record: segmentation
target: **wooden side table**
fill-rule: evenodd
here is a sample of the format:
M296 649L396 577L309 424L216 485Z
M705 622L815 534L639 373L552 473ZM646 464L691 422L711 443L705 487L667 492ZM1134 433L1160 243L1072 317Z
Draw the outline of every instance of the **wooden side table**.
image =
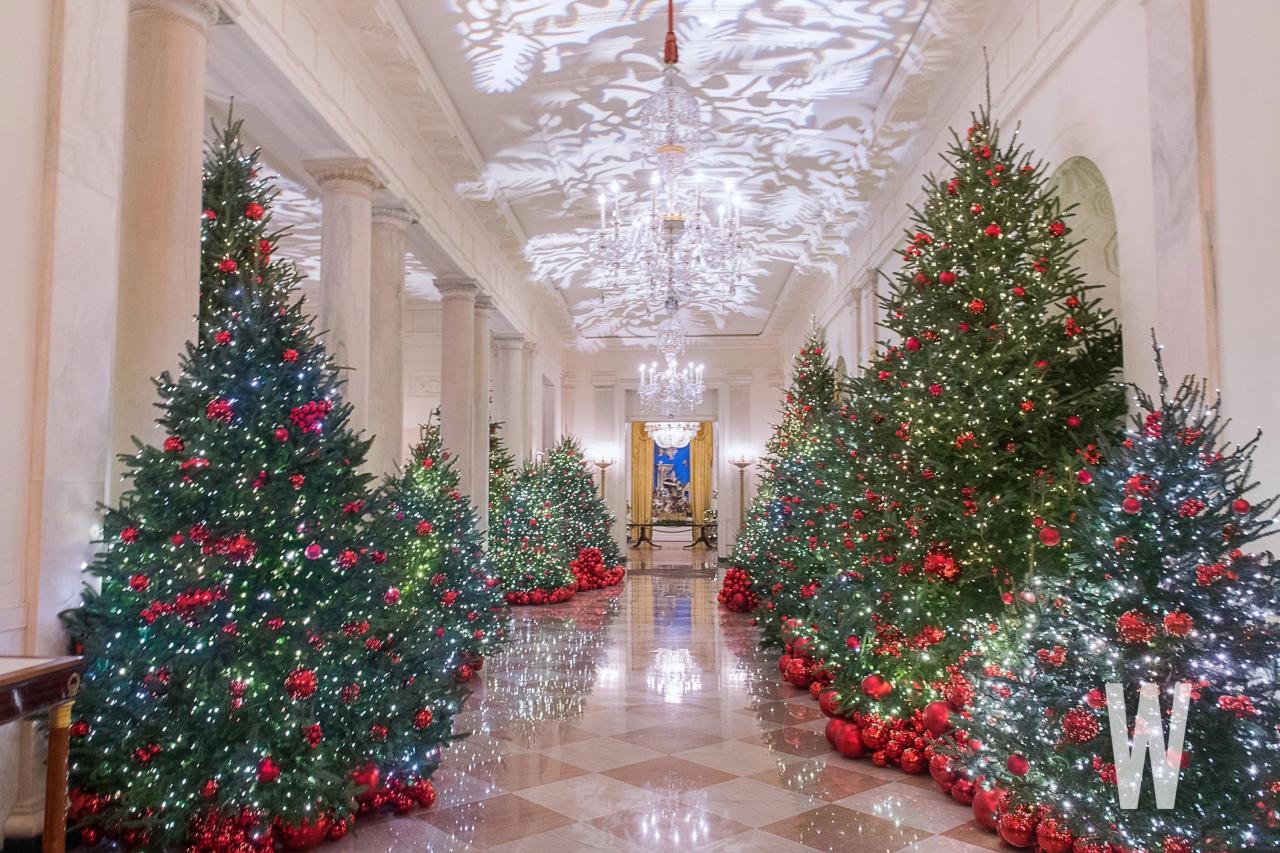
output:
M67 764L69 748L69 731L72 705L81 683L82 657L0 657L0 725L45 714L49 716L48 754L44 814L43 853L63 853L65 846L67 799Z

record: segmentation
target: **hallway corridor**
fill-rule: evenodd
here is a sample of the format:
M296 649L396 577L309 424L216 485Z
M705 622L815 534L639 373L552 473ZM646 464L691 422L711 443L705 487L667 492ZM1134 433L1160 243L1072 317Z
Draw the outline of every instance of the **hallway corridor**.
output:
M937 792L931 780L844 759L829 749L823 734L825 721L811 697L779 682L773 655L756 650L756 631L747 616L726 613L714 604L719 580L712 567L642 563L634 554L623 586L584 594L561 606L516 608L513 643L487 665L458 727L474 733L446 752L435 780L440 800L430 810L358 824L357 833L329 849L345 851L478 850L562 853L573 851L823 851L959 853L1005 848L974 824L970 812ZM689 560L687 553L669 547L656 553L658 560Z

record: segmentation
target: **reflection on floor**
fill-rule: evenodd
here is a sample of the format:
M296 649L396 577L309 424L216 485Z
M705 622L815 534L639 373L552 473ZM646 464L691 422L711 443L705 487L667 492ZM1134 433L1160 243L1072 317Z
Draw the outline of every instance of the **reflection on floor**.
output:
M714 605L718 579L709 555L666 549L633 553L623 587L581 594L565 605L517 609L513 644L484 667L483 684L471 698L460 722L474 733L448 750L435 778L440 800L432 809L409 816L371 821L329 851L434 851L498 850L525 853L584 851L820 851L974 853L1000 846L972 822L970 811L937 793L931 780L844 759L829 750L822 732L825 721L808 695L779 683L773 655L759 652L750 617L724 613Z

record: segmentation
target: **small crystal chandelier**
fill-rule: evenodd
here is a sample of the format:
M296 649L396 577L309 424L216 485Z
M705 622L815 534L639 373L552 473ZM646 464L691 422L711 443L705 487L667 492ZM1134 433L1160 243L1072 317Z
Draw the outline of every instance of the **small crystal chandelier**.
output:
M695 171L691 193L686 178L686 166L699 150L706 131L697 100L679 81L673 0L668 0L668 30L664 47L663 83L658 91L640 107L638 114L645 150L655 158L656 170L651 174L649 192L625 218L618 182L610 183L610 194L600 193L599 233L591 252L602 294L611 291L649 300L651 304L678 304L697 294L721 290L732 296L743 277L748 247L741 228L741 199L732 182L727 180L714 216L706 210L711 200L701 173Z
M696 422L650 422L645 425L646 434L663 450L675 450L688 446L697 435L701 425Z
M687 364L682 368L678 366L675 352L665 352L665 368L659 371L657 362L640 366L640 380L638 392L642 406L651 411L655 411L665 418L673 418L684 412L692 411L702 404L704 395L703 366Z

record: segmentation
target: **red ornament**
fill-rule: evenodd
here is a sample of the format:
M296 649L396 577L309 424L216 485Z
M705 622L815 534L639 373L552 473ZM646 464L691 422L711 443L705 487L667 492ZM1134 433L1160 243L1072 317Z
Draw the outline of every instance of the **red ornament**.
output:
M923 773L927 768L927 759L923 750L919 750L914 748L907 748L902 751L899 764L900 768L906 773L914 775Z
M861 689L863 693L874 700L878 701L886 697L893 691L893 684L878 674L872 674L865 677L861 683Z
M1122 510L1126 513L1132 515L1137 515L1142 509L1141 501L1137 498L1131 495L1124 498L1121 505Z
M999 788L976 788L972 802L972 810L975 820L989 831L995 832L997 827L997 820L1008 799L1008 792Z
M865 753L865 744L862 737L861 729L853 723L848 723L839 732L835 745L836 749L842 756L852 759L858 759L863 757Z
M1054 818L1048 817L1039 822L1036 828L1036 839L1042 853L1071 853L1074 843L1074 839L1071 833Z
M998 819L997 828L1000 838L1007 843L1015 847L1023 848L1032 847L1036 822L1033 815L1029 810L1020 809L1002 814Z
M1087 708L1075 707L1064 713L1061 722L1061 726L1066 740L1072 743L1081 744L1091 742L1099 734L1100 726L1095 716Z
M977 789L973 781L966 778L962 777L954 780L951 784L949 793L955 801L963 805L971 805L975 796Z
M1040 529L1039 534L1039 539L1041 543L1047 547L1054 547L1061 543L1061 537L1059 532L1056 528L1045 526Z
M828 717L833 718L840 716L840 694L835 690L827 689L818 694L819 708L824 715Z
M288 441L290 436L288 430L282 427L278 427L274 432L274 436L277 441L282 443Z
M314 849L327 839L330 827L330 817L323 813L316 816L313 821L303 820L294 825L281 821L277 822L275 828L284 849L294 851L301 851Z
M235 260L228 257L220 260L218 264L219 271L226 273L233 273L239 268Z
M269 756L261 759L258 764L257 771L257 778L260 783L267 784L275 782L281 774L281 770L278 764Z
M981 299L975 298L968 303L968 309L970 313L976 314L980 314L984 312L986 308L985 302Z
M284 350L281 356L282 360L287 363L292 363L296 362L299 356L298 350L291 348L289 348Z
M1002 230L998 223L992 222L986 226L983 233L990 238L998 238L1002 236Z
M1116 624L1117 632L1123 642L1135 645L1143 645L1148 644L1155 638L1157 628L1141 613L1137 609L1127 611L1118 618Z
M1014 753L1007 758L1006 767L1011 774L1018 777L1025 776L1029 770L1030 766L1026 758L1020 754Z
M948 704L943 701L934 701L925 706L922 713L924 727L934 736L938 737L953 727L950 718L951 711Z
M1169 635L1179 637L1185 637L1189 635L1195 626L1191 616L1181 611L1174 611L1165 616L1162 623L1165 630Z
M265 212L264 206L256 202L250 202L245 205L244 212L245 217L253 222L261 219Z
M1250 502L1243 498L1237 498L1232 503L1232 509L1234 513L1243 515L1250 511Z
M433 721L433 715L431 710L427 708L420 708L415 713L413 719L413 725L415 729L422 730L429 728Z
M921 348L921 343L919 339L913 336L907 338L905 342L905 346L908 351L915 352Z
M955 283L956 279L955 272L949 271L943 271L939 273L938 278L939 283L943 285L949 286Z
M286 692L295 700L303 700L313 695L317 687L318 681L315 671L299 667L291 671L286 677L284 683Z

